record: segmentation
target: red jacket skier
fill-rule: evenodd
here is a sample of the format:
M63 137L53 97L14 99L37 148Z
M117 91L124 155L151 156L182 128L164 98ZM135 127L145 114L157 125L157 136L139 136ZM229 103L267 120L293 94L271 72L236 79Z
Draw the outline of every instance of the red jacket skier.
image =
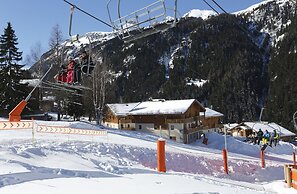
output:
M73 58L73 57L70 56L68 59L67 74L67 83L73 83L74 81L74 70L75 62Z

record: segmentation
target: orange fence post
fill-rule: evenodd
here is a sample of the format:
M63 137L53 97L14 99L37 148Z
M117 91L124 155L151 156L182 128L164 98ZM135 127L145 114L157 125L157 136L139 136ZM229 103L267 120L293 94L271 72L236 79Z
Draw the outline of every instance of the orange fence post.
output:
M261 155L260 153L261 159L261 167L264 168L265 168L265 159L264 150L261 150Z
M166 168L165 153L165 140L161 138L159 138L157 142L157 168L158 172L166 172Z
M224 168L225 173L228 174L228 170L227 155L227 151L228 150L224 149L222 151L223 156Z
M293 165L296 165L296 154L297 153L293 152Z
M295 189L297 189L297 171L296 167L292 166L290 169L291 171L290 176L291 174L291 186Z

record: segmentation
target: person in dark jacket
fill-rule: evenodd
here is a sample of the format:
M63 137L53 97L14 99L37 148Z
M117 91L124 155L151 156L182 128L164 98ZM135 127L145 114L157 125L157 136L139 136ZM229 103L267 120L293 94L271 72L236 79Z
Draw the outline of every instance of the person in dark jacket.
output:
M261 140L262 140L263 134L263 130L262 132L261 127L257 133L257 137L256 135L257 141L258 146L259 145Z

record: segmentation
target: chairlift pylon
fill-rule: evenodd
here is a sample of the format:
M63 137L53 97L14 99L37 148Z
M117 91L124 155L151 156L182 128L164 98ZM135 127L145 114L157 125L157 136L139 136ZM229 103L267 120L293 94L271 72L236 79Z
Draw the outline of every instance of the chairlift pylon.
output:
M293 115L293 121L295 130L297 130L297 110Z
M172 20L168 20L168 10L170 10L166 5L165 0L159 0L145 7L124 16L121 16L120 4L121 0L118 0L118 19L112 20L110 9L110 4L112 0L107 1L107 9L109 17L110 22L113 27L113 29L117 36L125 42L128 42L142 38L159 32L167 30L167 29L175 26L177 21L177 0L174 0L174 6Z

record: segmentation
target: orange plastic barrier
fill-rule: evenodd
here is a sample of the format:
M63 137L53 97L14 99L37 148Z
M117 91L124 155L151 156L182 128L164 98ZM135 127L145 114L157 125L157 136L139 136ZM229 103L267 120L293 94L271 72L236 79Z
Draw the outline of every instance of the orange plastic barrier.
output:
M24 129L32 129L33 123L32 121L28 121L14 122L4 121L0 121L0 130L7 130Z
M261 160L261 167L264 168L265 168L265 155L263 150L262 149L260 154Z
M69 134L86 135L92 135L101 136L105 136L107 135L107 131L105 130L96 130L80 129L64 127L55 126L37 125L36 128L36 132L44 133L48 133L65 134Z
M165 140L161 138L159 138L157 142L157 170L160 172L166 172L166 168L165 151Z
M295 189L297 189L297 169L293 168L291 168L291 182L292 180L291 186Z
M226 174L228 174L228 170L227 155L227 151L228 150L224 149L222 151L224 166L224 170Z

